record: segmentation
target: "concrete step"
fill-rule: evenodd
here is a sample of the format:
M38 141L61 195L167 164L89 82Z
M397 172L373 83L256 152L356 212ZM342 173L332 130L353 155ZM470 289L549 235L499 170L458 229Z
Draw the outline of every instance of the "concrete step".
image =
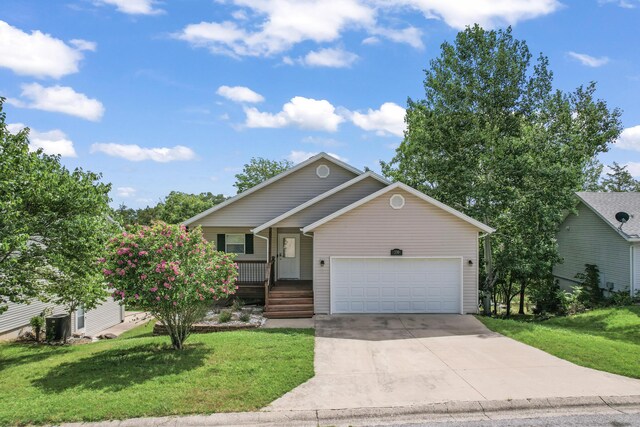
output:
M281 318L309 318L313 317L313 311L280 311L276 312L266 312L262 315L267 318L274 318L272 319Z

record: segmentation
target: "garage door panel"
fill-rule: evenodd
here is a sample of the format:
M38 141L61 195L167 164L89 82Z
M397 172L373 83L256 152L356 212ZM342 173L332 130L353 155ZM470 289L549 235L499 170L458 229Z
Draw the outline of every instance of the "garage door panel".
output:
M332 312L337 313L459 313L461 305L461 260L457 258L334 258L331 262L331 278Z

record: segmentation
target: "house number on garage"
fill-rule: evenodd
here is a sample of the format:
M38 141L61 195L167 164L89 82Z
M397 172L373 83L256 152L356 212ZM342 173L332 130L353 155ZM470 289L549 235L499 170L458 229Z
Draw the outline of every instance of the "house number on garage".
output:
M392 256L401 256L403 255L403 251L400 249L395 248L397 249L391 249L390 254Z

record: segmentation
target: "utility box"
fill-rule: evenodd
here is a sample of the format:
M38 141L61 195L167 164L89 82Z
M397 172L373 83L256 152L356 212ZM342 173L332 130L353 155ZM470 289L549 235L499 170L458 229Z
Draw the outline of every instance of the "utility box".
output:
M47 341L59 341L65 339L69 335L70 321L70 314L59 314L46 317L46 326L45 328Z

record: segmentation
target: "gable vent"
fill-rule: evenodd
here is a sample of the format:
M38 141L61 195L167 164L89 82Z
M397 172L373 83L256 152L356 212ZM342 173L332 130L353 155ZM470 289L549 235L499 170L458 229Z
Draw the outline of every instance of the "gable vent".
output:
M330 174L330 169L328 165L322 164L323 165L319 165L316 169L316 173L319 178L327 178Z
M400 209L404 207L405 203L405 199L402 195L398 194L395 194L390 197L390 202L389 200L390 206L394 209Z

